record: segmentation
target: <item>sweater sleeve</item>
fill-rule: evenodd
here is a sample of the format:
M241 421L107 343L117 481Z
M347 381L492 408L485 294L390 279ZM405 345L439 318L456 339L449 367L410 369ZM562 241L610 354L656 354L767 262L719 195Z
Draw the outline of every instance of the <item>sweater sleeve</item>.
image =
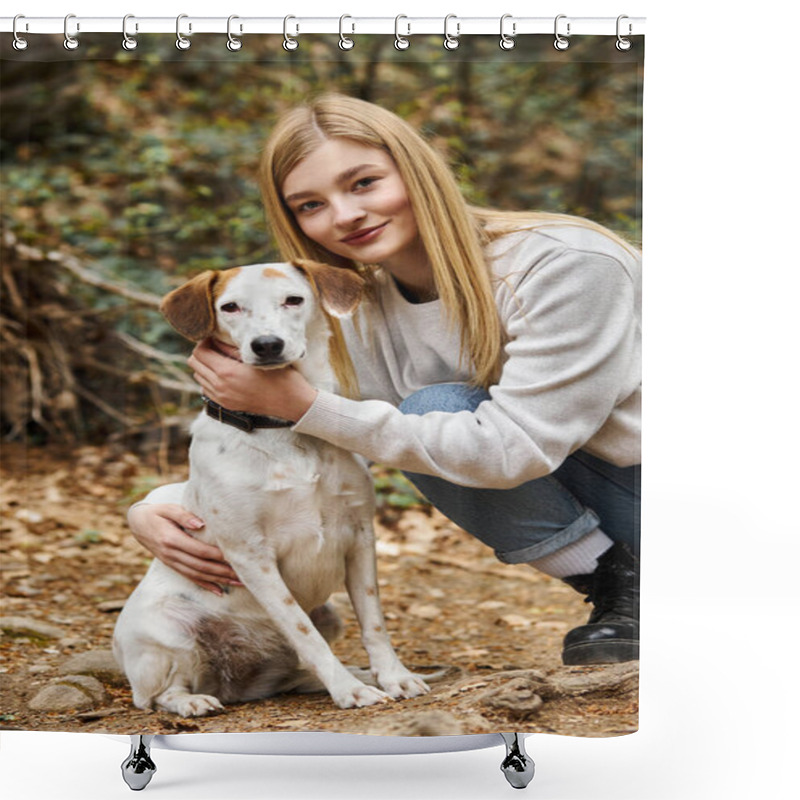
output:
M608 255L563 249L559 255L529 271L513 291L508 290L498 304L507 334L506 359L499 382L490 389L490 397L473 412L433 412L423 415L406 415L386 401L353 401L323 391L294 428L355 452L371 460L411 472L436 475L459 485L487 488L509 488L553 472L570 453L583 446L604 425L615 407L638 388L636 344L638 328L633 281L621 263Z

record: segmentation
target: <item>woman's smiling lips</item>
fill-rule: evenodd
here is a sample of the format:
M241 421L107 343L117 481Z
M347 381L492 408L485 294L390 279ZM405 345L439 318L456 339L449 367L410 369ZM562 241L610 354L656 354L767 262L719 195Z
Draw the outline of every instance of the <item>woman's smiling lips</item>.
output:
M388 221L380 225L360 230L348 235L340 240L343 243L350 245L367 243L372 241L388 226Z

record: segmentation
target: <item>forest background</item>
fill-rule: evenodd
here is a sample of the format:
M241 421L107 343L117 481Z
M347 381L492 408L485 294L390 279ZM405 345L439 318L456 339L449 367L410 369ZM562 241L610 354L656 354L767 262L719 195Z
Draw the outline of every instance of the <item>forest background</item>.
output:
M194 41L189 56L176 50L173 37L147 37L133 53L120 49L118 37L97 35L65 59L60 36L38 41L35 52L16 53L2 41L2 319L2 519L0 543L4 634L0 639L0 727L34 730L126 731L323 729L402 734L479 732L519 725L540 730L608 736L636 729L637 664L599 676L574 676L560 665L560 642L566 631L585 620L586 610L578 594L530 569L497 564L491 551L432 510L397 472L373 466L379 513L376 520L381 592L393 641L406 662L422 670L443 664L453 669L431 695L403 706L412 716L390 709L364 714L331 710L325 697L284 698L235 708L222 719L182 722L132 709L128 687L107 659L116 614L148 566L149 557L125 529L125 508L156 485L186 478L187 427L199 408L199 396L184 363L190 348L157 313L160 296L201 270L280 259L264 220L255 174L263 142L278 115L316 93L333 90L381 104L412 123L447 157L469 202L506 209L555 211L588 216L638 243L641 227L641 50L619 53L606 37L581 39L560 53L549 37L535 37L509 52L498 49L496 37L470 37L450 53L438 37L418 38L402 53L388 36L359 36L355 50L342 52L335 37L305 36L294 54L283 50L279 36L230 54L218 38ZM336 653L354 665L363 656L347 597L333 596L348 632ZM73 656L102 683L92 697L61 675L77 668Z

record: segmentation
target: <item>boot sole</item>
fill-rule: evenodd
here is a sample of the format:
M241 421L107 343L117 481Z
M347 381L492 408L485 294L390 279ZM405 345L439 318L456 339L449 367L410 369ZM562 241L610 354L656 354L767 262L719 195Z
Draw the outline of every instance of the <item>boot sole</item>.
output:
M639 659L639 643L631 640L607 640L609 641L576 644L564 649L562 653L562 663L569 666L576 665L592 665L616 663L620 663Z

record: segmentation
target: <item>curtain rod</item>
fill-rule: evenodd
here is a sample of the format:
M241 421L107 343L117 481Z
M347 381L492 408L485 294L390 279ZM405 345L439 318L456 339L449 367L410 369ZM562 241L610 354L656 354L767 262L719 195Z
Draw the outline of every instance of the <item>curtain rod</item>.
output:
M70 14L63 17L34 17L20 14L14 17L0 17L0 32L18 35L59 34L77 38L84 34L105 33L118 33L133 37L139 34L170 33L185 37L195 34L218 34L240 36L252 34L277 34L295 38L311 33L347 36L362 34L386 34L401 37L437 34L454 38L462 35L495 34L505 37L532 34L551 34L563 37L578 35L604 35L626 37L644 34L645 17L571 17L565 14L554 17L518 17L507 14L500 17L460 17L454 14L444 17L424 17L400 15L396 17L358 17L347 15L339 17L309 17L292 15L279 17L202 17L183 14L178 17L138 17L134 15L124 17L88 17Z

